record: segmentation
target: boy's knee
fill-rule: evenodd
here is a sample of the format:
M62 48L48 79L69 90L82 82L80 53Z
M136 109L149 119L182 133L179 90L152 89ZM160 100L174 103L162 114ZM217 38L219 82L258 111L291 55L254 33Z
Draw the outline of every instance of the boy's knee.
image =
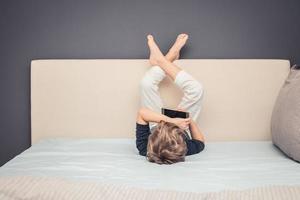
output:
M150 68L146 73L142 79L140 83L142 89L149 89L156 88L160 82L161 82L163 78L164 80L165 74L160 68L155 66L155 67Z
M190 88L189 92L188 93L190 97L193 101L200 101L202 99L203 93L203 88L202 84L201 84L197 81L195 81Z
M141 89L148 90L148 89L152 89L155 85L155 81L149 76L145 75L142 79L140 83Z

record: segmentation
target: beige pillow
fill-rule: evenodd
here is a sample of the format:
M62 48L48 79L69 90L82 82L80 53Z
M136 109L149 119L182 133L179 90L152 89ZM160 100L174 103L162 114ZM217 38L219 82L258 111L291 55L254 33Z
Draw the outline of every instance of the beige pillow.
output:
M279 93L279 95L276 101L272 116L271 126L272 140L274 144L278 147L289 157L297 161L300 161L300 69L296 70L297 66L292 67L289 75Z

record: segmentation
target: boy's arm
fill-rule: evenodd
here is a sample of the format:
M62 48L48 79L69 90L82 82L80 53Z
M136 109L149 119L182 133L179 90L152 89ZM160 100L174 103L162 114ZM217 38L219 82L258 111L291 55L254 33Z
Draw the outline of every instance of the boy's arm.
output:
M198 126L194 120L191 120L190 126L190 130L192 138L193 139L198 140L204 142L205 140L203 135Z
M163 120L163 121L168 122L172 119L166 116L155 112L149 109L145 108L141 108L138 112L137 119L137 123L142 124L148 124L150 122L154 122L158 123Z
M158 123L161 121L169 122L172 123L176 124L179 128L186 129L188 126L190 122L190 119L172 118L169 117L165 115L158 113L146 108L141 108L138 113L137 118L137 123L142 124L147 124L150 122L154 122Z

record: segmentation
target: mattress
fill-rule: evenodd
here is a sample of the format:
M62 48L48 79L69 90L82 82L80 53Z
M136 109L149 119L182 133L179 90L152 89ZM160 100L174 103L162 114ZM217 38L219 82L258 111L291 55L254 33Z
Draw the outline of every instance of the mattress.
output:
M104 183L111 183L142 188L198 192L219 191L227 189L245 189L262 186L273 185L300 185L300 164L286 157L275 147L269 141L263 142L221 142L207 143L204 151L199 154L186 157L186 162L177 163L172 165L158 165L147 161L145 157L139 156L135 147L135 141L132 139L50 139L39 142L16 157L0 168L0 177L14 176L57 177L75 180L88 181L94 181Z

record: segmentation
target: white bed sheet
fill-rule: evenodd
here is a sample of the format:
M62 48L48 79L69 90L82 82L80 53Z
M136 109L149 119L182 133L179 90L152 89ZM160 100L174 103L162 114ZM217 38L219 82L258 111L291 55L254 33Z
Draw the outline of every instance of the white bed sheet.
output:
M269 142L225 142L207 143L204 151L199 154L186 157L186 162L178 163L171 165L159 165L146 161L144 157L138 155L135 146L135 141L132 139L53 139L41 141L30 148L16 157L0 168L0 176L12 176L23 175L61 177L79 180L97 181L107 183L125 184L131 186L146 188L155 188L171 190L200 192L215 191L220 191L226 189L243 189L268 185L300 185L300 164L287 158Z

